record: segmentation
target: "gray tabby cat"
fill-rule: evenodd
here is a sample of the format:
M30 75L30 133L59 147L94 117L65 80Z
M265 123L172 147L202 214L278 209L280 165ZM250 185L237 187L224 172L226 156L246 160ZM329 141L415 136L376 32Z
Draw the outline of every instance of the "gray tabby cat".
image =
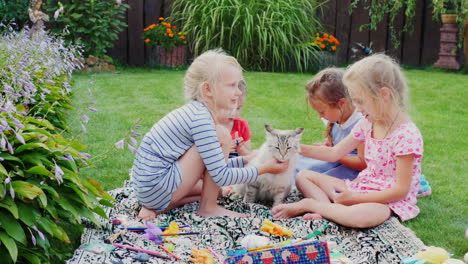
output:
M244 202L252 203L258 201L264 204L269 204L272 202L274 206L282 203L290 192L293 179L293 174L300 151L300 141L304 128L298 128L294 130L282 130L274 129L268 125L265 125L266 133L266 141L259 149L255 158L248 163L248 166L257 166L274 158L280 161L284 161L289 160L289 166L287 170L280 174L270 174L268 173L260 175L255 183L234 185L234 197L243 198Z

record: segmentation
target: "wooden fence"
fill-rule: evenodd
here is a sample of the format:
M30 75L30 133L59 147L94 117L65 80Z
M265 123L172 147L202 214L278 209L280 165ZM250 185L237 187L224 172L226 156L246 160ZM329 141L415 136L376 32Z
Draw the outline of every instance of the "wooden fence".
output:
M338 63L344 63L352 60L352 47L356 47L356 41L368 45L372 42L372 49L376 52L385 52L398 59L404 65L424 66L431 65L438 59L440 31L441 23L432 20L432 0L417 0L415 19L413 20L414 30L412 34L404 33L399 39L401 44L398 48L392 43L387 17L384 18L376 31L359 31L360 25L369 23L369 16L363 6L358 6L350 16L348 7L351 0L328 0L323 11L322 20L330 34L334 34L341 43L338 55ZM109 53L113 57L128 65L141 66L149 63L149 49L144 43L142 38L143 28L158 21L159 16L170 17L170 5L174 0L128 0L130 7L127 11L126 22L129 26L121 32L119 38L114 47ZM397 32L401 31L405 22L403 11L396 17L393 26Z

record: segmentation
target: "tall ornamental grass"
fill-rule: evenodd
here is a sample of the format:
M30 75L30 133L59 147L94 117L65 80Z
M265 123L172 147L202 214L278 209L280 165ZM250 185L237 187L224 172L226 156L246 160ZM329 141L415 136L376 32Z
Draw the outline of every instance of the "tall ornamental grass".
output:
M98 224L95 214L106 216L100 204L111 206L111 198L96 181L78 174L80 168L90 166L88 159L90 155L84 152L87 147L71 137L68 132L66 111L71 108L69 79L73 71L82 67L77 58L81 55L79 49L65 45L63 40L49 35L43 31L35 32L32 37L27 29L17 33L8 29L0 38L0 255L1 263L57 263L66 258L68 253L61 251L57 245L71 244L71 235L82 229L81 222L83 218Z
M242 65L251 70L284 71L294 69L301 71L311 68L315 55L316 50L310 45L311 40L321 28L320 22L317 18L317 10L321 5L316 1L302 0L175 0L171 8L175 11L173 16L190 36L190 46L196 56L209 49L221 47L239 60Z

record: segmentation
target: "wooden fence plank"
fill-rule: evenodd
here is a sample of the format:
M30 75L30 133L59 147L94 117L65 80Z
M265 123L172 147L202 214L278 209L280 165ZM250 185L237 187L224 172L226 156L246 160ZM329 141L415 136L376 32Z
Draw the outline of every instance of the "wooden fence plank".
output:
M144 3L144 27L148 27L149 25L159 23L159 17L161 17L161 9L163 2L163 0L145 0ZM148 65L150 61L150 55L152 54L151 49L153 48L149 45L145 43L145 64Z
M387 34L388 27L387 25L388 21L388 17L386 16L381 19L383 20L377 25L377 26L376 30L371 30L370 33L370 43L372 43L371 47L374 53L379 52L385 52L387 49L387 42L388 32Z
M351 26L351 17L348 12L348 9L343 7L348 7L351 1L352 0L340 0L340 8L337 9L336 32L335 36L341 43L338 51L338 55L337 62L339 63L343 63L347 62L349 46L349 34Z
M394 58L398 61L400 62L401 60L403 41L401 32L403 28L404 20L404 10L402 9L397 16L396 16L392 25L389 24L387 28L388 28L387 35L387 50L386 54L393 57ZM392 31L391 27L393 30L398 37L397 38L400 42L398 46L397 46L392 38L391 33L392 35ZM390 23L390 17L387 18L388 23Z
M140 0L128 0L130 7L128 11L128 61L129 65L136 66L140 66L144 65L145 60L144 43L142 36L143 31L144 27L143 18L144 20L143 11L143 2Z
M128 36L127 38L128 31L128 27L124 27L120 33L119 31L118 39L114 42L114 46L108 51L108 54L114 59L123 64L127 64L128 62L127 52L128 48ZM128 22L128 10L127 10L122 21L126 23Z
M356 43L361 43L366 46L370 45L369 44L369 29L360 30L360 26L366 24L370 22L369 18L368 11L364 9L364 4L361 0L357 7L353 10L352 17L350 34L350 38L348 50L348 55L347 57L348 61L352 61L353 52L352 52L351 48L356 47Z
M423 6L423 1L421 0L416 3L415 15L413 24L414 28L413 32L406 32L403 37L404 41L402 47L402 58L401 63L408 65L420 65L420 56L422 35L422 31L423 11L424 13Z
M337 0L330 0L326 1L322 1L325 2L322 8L322 12L319 14L324 25L325 31L325 33L335 35L336 33L337 5Z
M420 65L427 66L434 64L437 61L439 49L439 43L440 29L442 25L440 21L435 21L432 17L433 8L432 7L432 0L425 0L424 16L423 27L423 37L422 44Z
M171 14L171 4L175 1L173 0L164 0L163 9L164 15L165 17L169 17ZM208 13L207 15L209 15Z

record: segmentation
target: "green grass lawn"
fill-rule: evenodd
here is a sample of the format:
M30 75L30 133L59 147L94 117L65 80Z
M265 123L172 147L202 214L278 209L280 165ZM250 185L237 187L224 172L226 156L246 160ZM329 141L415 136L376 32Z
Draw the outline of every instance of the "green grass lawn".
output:
M468 227L468 206L466 162L468 151L466 140L468 125L468 75L449 73L432 70L405 70L411 90L411 116L420 129L424 138L425 148L423 163L423 171L433 190L432 196L420 198L418 204L421 209L420 216L403 224L412 229L425 244L443 247L460 258L468 249L468 241L465 237L465 231ZM134 154L128 151L117 150L113 144L119 140L133 127L136 120L142 117L140 133L145 134L153 124L167 113L184 103L182 83L184 71L145 69L125 69L118 73L82 73L74 75L73 100L76 110L72 115L78 117L85 112L90 118L86 132L78 135L94 157L93 162L96 168L82 170L82 174L97 180L108 190L120 187L124 180L128 179L128 172L132 165ZM316 113L306 104L304 86L311 74L246 72L245 76L248 87L248 96L242 116L248 120L253 134L252 143L254 147L259 147L265 136L263 125L266 124L283 129L304 127L303 143L321 142L324 128ZM92 106L98 109L96 113L85 110L91 101L96 103ZM81 128L77 121L71 124L76 132Z

